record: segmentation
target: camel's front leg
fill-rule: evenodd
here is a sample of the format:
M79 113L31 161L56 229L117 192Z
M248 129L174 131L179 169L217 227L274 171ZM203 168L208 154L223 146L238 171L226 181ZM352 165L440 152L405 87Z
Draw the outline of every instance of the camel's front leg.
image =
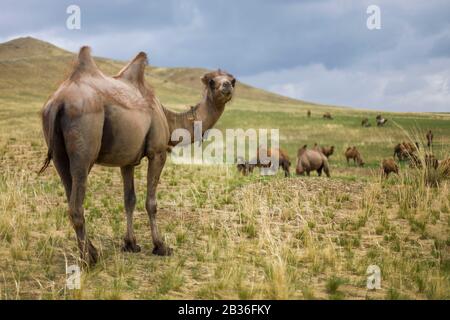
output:
M154 246L153 254L164 256L171 255L173 250L166 246L160 236L156 222L157 205L156 198L156 189L159 181L160 175L165 163L166 159L166 153L164 152L156 153L152 152L148 157L149 162L148 166L147 185L147 190L146 209L149 216L152 238Z
M123 251L134 252L140 252L141 250L140 246L137 245L133 227L133 213L135 208L136 202L136 198L134 186L134 166L127 166L121 168L121 172L123 180L124 190L124 202L126 214L127 222L127 231L124 240L124 244L122 248Z

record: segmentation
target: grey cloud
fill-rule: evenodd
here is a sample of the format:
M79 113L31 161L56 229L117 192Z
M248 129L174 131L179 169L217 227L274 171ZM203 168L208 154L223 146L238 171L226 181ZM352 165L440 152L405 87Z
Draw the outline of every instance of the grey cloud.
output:
M30 35L38 37L74 51L81 45L88 44L92 46L95 54L125 60L142 50L149 52L151 64L165 66L182 66L215 68L220 67L259 84L265 81L256 77L268 72L284 74L286 70L301 70L317 65L328 71L321 75L340 74L343 87L346 80L365 76L364 80L376 86L389 75L403 75L407 78L412 78L412 66L429 66L429 61L450 56L449 28L450 4L447 0L397 0L332 1L256 0L239 1L225 0L209 1L193 0L146 1L120 0L106 2L65 0L61 1L7 1L2 2L0 16L0 39L6 40L19 35ZM82 30L70 31L65 28L66 8L69 4L78 4L82 10ZM371 3L381 6L382 30L371 31L366 28L366 9ZM305 83L292 72L290 80L283 83L282 78L269 84L264 88L284 87L297 88L295 92L314 92L291 84ZM362 91L352 93L362 98L353 101L360 106L374 105ZM407 86L396 86L383 93L389 94L391 90L414 90L411 83ZM336 96L330 103L349 100L339 98L340 92L333 92ZM329 84L324 80L313 82L328 89ZM315 100L315 95L309 96L305 99Z

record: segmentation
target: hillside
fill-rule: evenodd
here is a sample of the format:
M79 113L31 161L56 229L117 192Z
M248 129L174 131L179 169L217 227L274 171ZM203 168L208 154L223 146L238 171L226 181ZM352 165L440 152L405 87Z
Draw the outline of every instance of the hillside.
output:
M38 99L43 99L55 90L58 84L65 78L71 67L72 61L77 55L57 47L49 43L29 37L16 39L0 44L0 97L4 99L15 95L16 91L20 93L19 97L25 99L32 97ZM196 68L161 68L149 66L146 73L147 79L155 88L162 101L167 101L168 103L183 104L182 98L186 99L185 104L193 104L203 89L199 78L208 70ZM303 102L273 94L238 82L237 100L244 99L267 101L277 103L303 104ZM126 62L96 57L96 61L103 72L110 75L116 74ZM95 45L93 51L95 55Z

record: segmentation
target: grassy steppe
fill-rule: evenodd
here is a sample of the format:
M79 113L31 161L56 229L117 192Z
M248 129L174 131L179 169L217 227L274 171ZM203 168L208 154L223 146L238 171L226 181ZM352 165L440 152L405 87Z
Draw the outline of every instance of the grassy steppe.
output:
M274 95L239 83L236 97L217 124L217 128L280 128L281 147L288 151L294 163L297 148L304 144L336 145L337 152L330 158L332 178L304 177L262 177L257 174L241 178L233 166L166 165L159 187L159 225L167 241L174 250L174 256L164 258L151 255L152 244L144 201L146 160L136 169L137 206L135 214L136 237L143 249L139 254L121 253L120 248L125 227L120 171L116 168L95 167L90 175L85 211L89 235L102 254L100 263L88 272L83 272L81 290L70 291L65 288L65 265L76 263L78 255L74 233L68 219L63 188L53 166L40 178L36 174L46 153L38 112L48 96L69 71L72 54L37 40L27 38L0 45L0 299L83 299L90 298L113 299L235 298L246 299L321 299L446 299L450 298L450 182L442 179L438 187L429 187L420 180L421 172L402 164L400 175L381 181L378 168L381 159L392 155L393 145L410 137L422 141L426 130L432 129L435 136L434 154L440 159L450 155L450 116L445 114L416 114L382 113L390 120L385 128L360 128L361 119L368 116L374 124L375 112L311 104ZM201 92L200 81L201 69L173 69L148 67L147 80L153 84L161 101L174 109L182 109L199 101ZM373 263L381 267L383 289L372 292L366 289L366 268ZM367 165L364 169L346 165L343 155L345 147L357 145ZM98 58L99 67L107 74L115 74L125 63ZM332 122L321 119L323 111L330 111L335 118ZM306 109L312 109L312 119L306 117Z

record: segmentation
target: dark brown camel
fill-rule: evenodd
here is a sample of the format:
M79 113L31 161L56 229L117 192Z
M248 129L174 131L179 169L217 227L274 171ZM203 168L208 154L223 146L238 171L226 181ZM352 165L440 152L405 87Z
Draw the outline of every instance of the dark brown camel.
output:
M146 54L141 52L114 77L105 76L97 67L91 56L89 47L82 47L72 73L48 100L42 111L43 130L48 147L48 155L41 172L53 161L63 183L69 205L69 216L75 230L82 260L90 265L95 263L98 258L97 250L89 240L86 229L83 205L86 189L87 177L94 164L116 167L120 167L123 179L125 208L127 220L127 230L124 240L123 251L140 252L133 230L133 213L136 202L134 187L134 168L144 157L148 158L147 192L146 207L150 222L152 238L154 246L153 253L159 255L170 255L172 250L163 243L156 222L157 205L156 198L156 190L162 169L165 163L168 148L179 143L170 140L171 134L177 127L189 130L193 141L193 121L202 121L204 131L213 126L224 111L225 105L232 97L234 91L235 77L220 70L205 74L202 79L205 89L202 101L189 111L182 113L175 113L164 108L154 94L153 89L144 81L144 73L147 62Z

